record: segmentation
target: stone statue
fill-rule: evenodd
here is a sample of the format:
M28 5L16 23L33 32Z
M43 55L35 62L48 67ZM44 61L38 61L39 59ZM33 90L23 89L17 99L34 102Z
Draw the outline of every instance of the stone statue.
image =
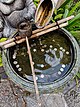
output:
M16 31L17 27L18 24L24 21L27 21L29 19L33 19L35 11L35 6L33 2L33 0L0 0L0 38L3 37L8 37L12 35L10 34L12 34Z

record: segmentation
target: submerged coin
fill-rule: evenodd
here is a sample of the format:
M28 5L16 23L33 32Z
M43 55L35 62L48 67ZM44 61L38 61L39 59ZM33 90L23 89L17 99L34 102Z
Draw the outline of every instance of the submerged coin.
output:
M62 68L60 68L60 71L63 72L65 70Z
M62 64L62 67L65 68L65 66L66 65Z
M69 52L67 50L66 54L69 55Z
M57 48L54 48L54 51L57 51Z
M50 49L51 48L54 46L50 45Z
M14 60L13 64L17 64L19 62L15 61Z
M44 49L41 49L41 52L44 52Z
M49 53L49 50L47 50L46 53Z
M65 52L65 49L62 49L63 52Z
M16 65L16 68L19 68L20 65Z
M36 49L33 49L33 52L36 52Z
M44 68L44 65L42 63L41 68Z
M16 55L14 53L13 58L14 59L16 59Z
M52 41L55 42L54 38Z
M32 62L33 64L34 66L34 62Z
M18 71L21 71L22 69L23 68L19 68Z
M58 71L58 75L61 75L61 73L62 72Z
M38 80L38 77L36 77L36 80Z
M44 76L45 75L41 74L41 78L44 78Z
M60 50L63 50L63 47L60 47Z

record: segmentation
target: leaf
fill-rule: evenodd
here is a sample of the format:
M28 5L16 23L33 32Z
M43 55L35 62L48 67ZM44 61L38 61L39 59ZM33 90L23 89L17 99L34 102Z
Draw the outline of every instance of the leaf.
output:
M61 6L61 8L65 8L65 6L70 2L74 0L66 0Z
M76 3L76 4L69 13L68 16L72 15L75 10L80 6L80 1Z
M79 81L77 77L75 77L76 83L78 87L79 85Z
M70 25L68 25L69 27L72 26L75 22L76 24L76 21L80 19L80 13L78 14L71 20L70 20L68 24Z
M38 7L38 3L34 2L35 6Z
M64 14L59 14L55 16L54 19L54 20L61 19L63 15Z
M68 16L69 10L67 9L65 9L65 11L63 15L63 18L66 18Z
M2 38L1 37L0 42L2 42L6 40L8 39L6 38Z
M41 0L32 0L35 2L39 2Z

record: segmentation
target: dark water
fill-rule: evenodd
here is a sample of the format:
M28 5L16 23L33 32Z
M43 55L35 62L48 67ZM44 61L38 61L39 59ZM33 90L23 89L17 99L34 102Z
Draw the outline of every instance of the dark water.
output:
M67 74L72 62L73 58L72 48L71 43L69 40L64 34L57 32L53 33L54 32L47 34L35 39L29 41L30 43L31 51L33 59L33 63L35 70L36 75L36 79L38 82L45 83L52 82L56 80L60 79ZM16 73L17 73L24 78L30 80L28 81L33 81L32 76L29 60L28 54L27 52L26 43L23 43L23 44L15 46L15 47L10 48L10 59L11 59L10 61L12 66Z

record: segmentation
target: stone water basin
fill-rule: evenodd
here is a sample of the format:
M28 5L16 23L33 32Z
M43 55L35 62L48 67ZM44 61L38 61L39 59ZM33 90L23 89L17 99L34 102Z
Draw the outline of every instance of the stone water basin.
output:
M45 91L50 92L59 87L65 84L69 81L71 80L78 70L79 66L79 46L77 42L74 38L69 32L64 29L61 29L57 30L41 36L38 38L36 38L29 40L30 44L30 47L32 55L34 68L35 68L36 80L37 81L39 90L44 92ZM25 41L24 43L12 47L3 51L3 62L4 68L8 76L17 84L29 91L34 91L34 84L31 70L30 65L27 49Z

